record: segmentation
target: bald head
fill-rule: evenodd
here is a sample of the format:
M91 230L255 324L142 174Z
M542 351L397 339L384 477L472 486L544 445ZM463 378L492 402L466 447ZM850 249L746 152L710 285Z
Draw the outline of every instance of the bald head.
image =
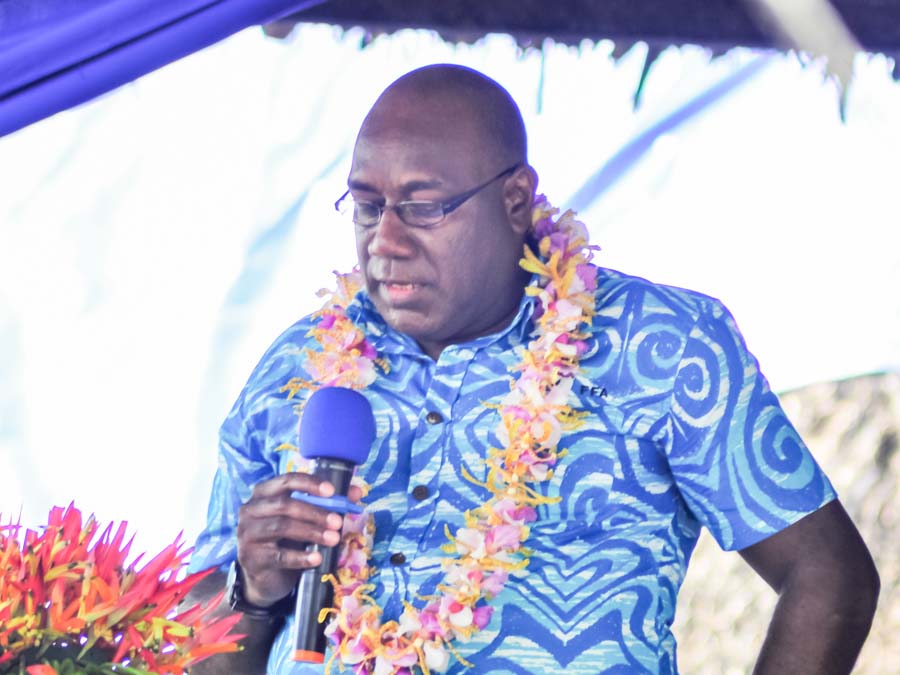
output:
M382 93L368 114L360 130L360 136L401 130L422 131L476 154L477 161L490 161L505 166L517 163L527 164L527 143L524 123L519 108L508 92L494 80L472 69L452 64L434 64L412 71L399 78Z
M356 141L348 183L350 195L355 202L382 207L379 223L356 223L356 241L360 267L370 297L389 326L415 339L427 354L436 359L445 347L492 333L508 325L517 312L529 274L519 266L524 242L530 229L537 175L527 163L524 125L517 106L507 92L494 81L471 69L452 65L434 65L404 75L385 90L366 117ZM425 225L408 222L412 203L421 208L437 206L444 212L439 221Z

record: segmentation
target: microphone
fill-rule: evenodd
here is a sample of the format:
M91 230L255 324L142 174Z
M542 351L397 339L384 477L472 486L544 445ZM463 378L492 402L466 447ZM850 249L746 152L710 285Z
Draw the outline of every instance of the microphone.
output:
M300 424L299 437L300 455L314 461L312 475L325 479L335 487L334 497L326 498L294 492L292 496L303 501L337 512L362 512L363 509L346 498L355 466L364 462L375 438L375 423L371 407L367 399L357 391L341 387L325 387L314 392L306 402ZM322 581L323 575L336 573L340 546L331 547L309 544L306 551L319 551L323 559L319 566L303 570L298 580L297 601L295 612L293 661L323 664L327 643L324 624L317 621L320 611L333 605L333 585Z

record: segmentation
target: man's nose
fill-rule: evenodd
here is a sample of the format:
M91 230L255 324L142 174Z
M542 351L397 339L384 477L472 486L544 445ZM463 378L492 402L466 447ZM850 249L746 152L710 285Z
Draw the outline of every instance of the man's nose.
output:
M402 221L394 208L385 208L379 223L371 228L370 238L368 248L370 255L385 257L408 257L414 251L414 243L410 227Z

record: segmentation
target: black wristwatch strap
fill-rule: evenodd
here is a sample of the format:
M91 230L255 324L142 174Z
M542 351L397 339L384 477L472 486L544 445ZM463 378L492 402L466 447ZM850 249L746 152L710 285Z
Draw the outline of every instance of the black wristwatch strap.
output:
M239 612L252 619L270 621L283 618L294 613L296 601L296 590L270 606L264 607L252 604L246 598L244 594L244 583L242 571L238 562L234 561L229 571L226 593L228 603L232 610Z

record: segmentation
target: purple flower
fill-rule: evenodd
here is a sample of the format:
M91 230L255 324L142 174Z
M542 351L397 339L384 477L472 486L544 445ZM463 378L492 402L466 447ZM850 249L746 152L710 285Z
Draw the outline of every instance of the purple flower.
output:
M596 290L597 286L597 280L596 269L593 265L585 264L576 265L576 275L580 278L584 285L586 290L591 291Z
M493 607L486 605L476 607L473 611L473 621L479 630L484 629L490 621L493 611Z
M495 597L504 587L508 579L508 572L505 570L496 570L482 582L482 589L487 593Z

